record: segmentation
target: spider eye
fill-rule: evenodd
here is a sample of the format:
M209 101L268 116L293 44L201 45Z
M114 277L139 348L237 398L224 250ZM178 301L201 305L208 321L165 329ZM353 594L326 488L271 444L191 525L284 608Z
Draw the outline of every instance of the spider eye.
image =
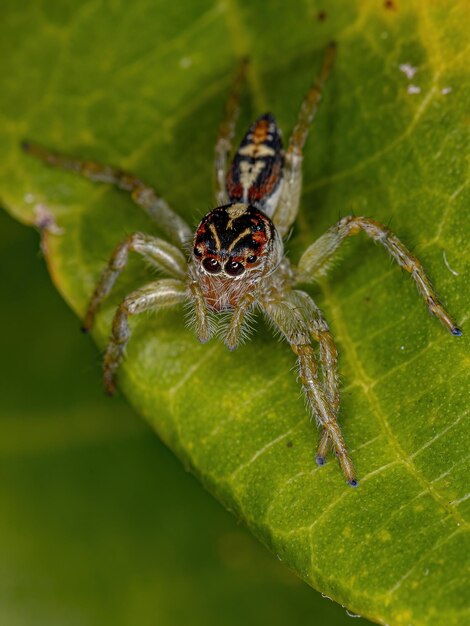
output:
M254 263L257 259L258 258L254 255L251 255L246 258L247 262L251 264Z
M193 251L193 252L196 257L201 257L202 255L202 253L196 246Z
M215 259L213 258L206 258L202 263L203 266L208 272L213 273L219 273L221 270L221 266L219 262Z
M234 261L230 261L225 264L225 270L229 275L233 276L237 276L241 274L245 271L245 267L241 263Z

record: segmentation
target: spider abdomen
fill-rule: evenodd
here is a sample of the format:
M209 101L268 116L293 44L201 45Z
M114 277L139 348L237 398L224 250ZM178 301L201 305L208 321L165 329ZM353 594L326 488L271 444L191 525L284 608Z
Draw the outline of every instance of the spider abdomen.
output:
M266 214L271 215L276 205L281 186L284 159L281 133L273 114L267 113L258 118L250 127L244 137L236 153L226 178L226 190L231 201L249 203L263 210Z

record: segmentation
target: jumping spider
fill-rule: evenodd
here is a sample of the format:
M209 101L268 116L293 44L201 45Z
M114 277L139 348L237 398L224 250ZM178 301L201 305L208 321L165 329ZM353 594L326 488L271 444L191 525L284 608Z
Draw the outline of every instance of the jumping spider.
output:
M130 235L116 247L93 292L84 321L84 331L90 330L101 302L107 296L127 262L129 253L134 251L160 270L171 276L148 284L126 297L115 312L111 338L104 357L104 385L109 394L115 393L115 375L130 335L128 317L145 311L189 302L193 310L196 337L206 343L213 332L213 317L227 310L231 315L224 329L224 343L232 351L239 344L248 312L260 309L275 329L287 340L297 357L300 377L310 410L323 430L315 461L321 466L331 445L334 450L348 483L357 486L356 476L337 418L340 406L336 345L322 313L309 295L296 287L300 284L312 282L327 270L329 262L345 239L362 231L385 248L397 263L411 275L430 312L455 336L463 334L439 301L420 263L388 228L369 218L350 216L343 217L305 251L296 267L284 256L283 241L291 229L298 212L302 178L302 150L335 55L335 46L331 43L327 48L320 73L305 97L286 152L283 148L280 130L272 114L261 115L248 129L227 172L227 159L232 147L241 91L247 66L246 59L241 62L230 93L215 148L216 207L202 219L194 235L189 227L152 188L133 175L114 168L49 152L37 144L25 143L23 149L51 166L73 171L94 181L110 183L131 193L133 200L147 212L175 244L140 232ZM312 341L319 343L319 369ZM192 240L192 247L189 262L185 251Z

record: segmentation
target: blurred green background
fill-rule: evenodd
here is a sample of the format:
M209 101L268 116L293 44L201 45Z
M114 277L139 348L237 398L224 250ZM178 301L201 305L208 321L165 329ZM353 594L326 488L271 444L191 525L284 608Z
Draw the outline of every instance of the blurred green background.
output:
M39 235L0 212L0 267L2 291L1 321L0 476L0 625L5 626L59 626L211 625L352 624L344 609L307 587L272 556L201 488L121 397L108 400L101 391L100 356L90 339L79 334L79 323L52 286L39 251ZM353 624L369 623L358 618Z

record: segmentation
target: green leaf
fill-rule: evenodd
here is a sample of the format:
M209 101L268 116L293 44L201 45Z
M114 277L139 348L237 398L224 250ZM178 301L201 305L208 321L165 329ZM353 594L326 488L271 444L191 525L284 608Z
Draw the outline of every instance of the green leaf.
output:
M252 59L240 130L265 108L274 111L287 134L292 128L300 101L318 66L327 41L338 41L338 58L306 150L301 214L288 247L293 260L338 217L348 213L365 214L390 225L422 260L446 305L465 329L469 285L468 210L468 55L465 48L470 24L464 1L455 2L365 3L335 0L325 8L314 1L294 7L282 2L133 2L32 3L19 9L9 0L2 9L2 124L0 192L4 204L22 221L32 223L39 203L51 210L63 234L47 236L47 258L54 282L72 308L82 316L95 281L115 243L132 230L154 228L124 194L49 169L23 155L17 146L24 137L75 155L113 163L140 174L194 225L213 204L211 183L212 149L237 57L248 53ZM451 337L427 314L413 287L380 249L360 240L351 243L320 289L311 290L338 339L343 387L341 420L361 482L359 489L349 490L333 458L325 468L314 467L316 435L305 410L292 370L294 359L287 346L274 341L260 319L254 340L231 354L217 342L200 346L185 325L181 310L136 320L120 380L123 391L168 445L220 501L242 519L263 542L306 581L356 612L386 624L462 624L466 605L464 571L470 508L467 483L468 339ZM104 308L94 336L104 348L114 307L127 292L149 278L138 262L133 262ZM399 67L405 63L418 70L411 79Z
M0 624L10 626L65 625L110 626L182 626L220 626L220 615L224 615L224 626L279 626L308 623L311 615L328 626L349 626L350 620L343 608L313 592L270 554L191 477L121 397L110 403L99 385L99 363L94 345L77 332L77 320L54 289L43 263L37 263L37 234L0 211L0 266L10 268L2 283L1 327L9 330L0 339L2 353L18 357L0 361L1 398L0 409L0 546L2 577L0 600Z

